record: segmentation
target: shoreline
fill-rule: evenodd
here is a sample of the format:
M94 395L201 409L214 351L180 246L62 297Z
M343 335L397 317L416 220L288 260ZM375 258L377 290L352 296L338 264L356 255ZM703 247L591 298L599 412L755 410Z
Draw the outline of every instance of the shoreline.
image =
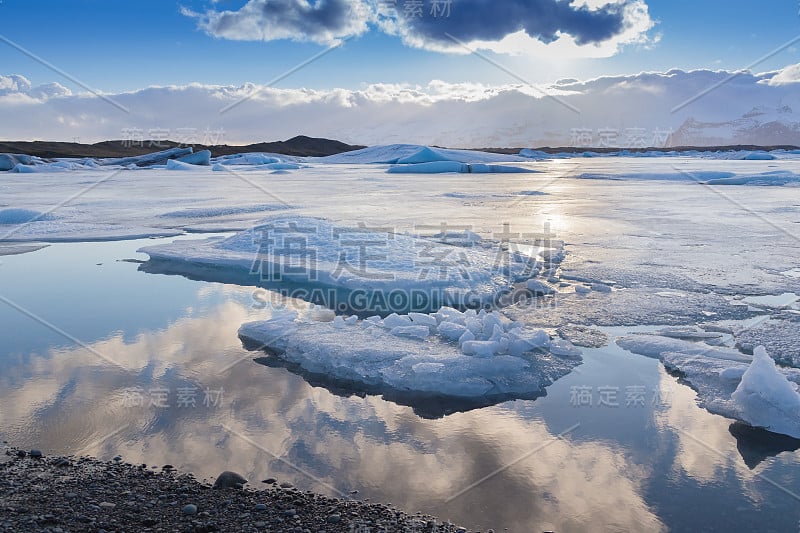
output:
M0 532L34 532L64 533L77 531L108 532L250 532L399 533L464 533L468 530L420 513L411 515L388 504L333 498L309 491L302 491L273 479L262 488L236 486L236 474L221 475L216 482L221 489L199 481L191 474L178 472L168 464L155 470L145 465L133 465L120 460L104 461L89 457L46 456L37 450L26 451L4 444L5 451L0 455Z

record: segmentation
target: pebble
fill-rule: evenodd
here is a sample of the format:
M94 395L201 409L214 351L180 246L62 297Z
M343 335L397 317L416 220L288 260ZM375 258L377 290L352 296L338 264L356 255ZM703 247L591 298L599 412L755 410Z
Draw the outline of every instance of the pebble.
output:
M193 504L188 504L184 506L182 510L184 514L189 515L193 515L197 513L197 506Z
M35 458L42 458L43 456L42 452L40 450L36 449L31 449L29 453L30 457Z
M280 482L280 487L283 488L287 489L289 488L293 488L293 484L292 484L288 482L282 482L281 484Z
M259 503L255 505L254 508L257 511L265 511L267 508L266 504L260 503Z
M237 473L230 471L223 471L217 478L213 486L215 489L236 488L240 489L248 482L245 478Z

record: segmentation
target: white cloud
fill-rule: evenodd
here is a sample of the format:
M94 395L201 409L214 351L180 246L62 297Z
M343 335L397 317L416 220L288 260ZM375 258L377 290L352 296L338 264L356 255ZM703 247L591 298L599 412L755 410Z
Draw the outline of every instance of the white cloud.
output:
M800 122L800 118L787 108L800 111L800 94L794 85L785 83L798 69L791 67L777 73L755 74L744 72L732 77L730 72L703 70L687 72L681 70L599 78L585 81L567 80L536 88L520 84L490 86L477 83L452 83L436 80L424 85L400 84L369 84L357 90L282 89L248 84L240 86L200 85L154 87L108 96L131 111L126 113L93 94L69 94L62 86L50 85L33 88L23 76L0 76L0 138L17 140L32 139L64 140L80 137L84 142L123 138L125 129L138 128L146 138L151 130L167 130L173 138L180 130L225 131L223 142L238 144L290 138L299 134L335 138L351 143L368 144L407 142L464 147L569 145L573 128L602 129L644 128L648 131L676 129L690 117L705 123L734 120L759 107L761 117L771 116L769 110L781 109L779 120ZM683 102L690 102L673 114L672 109ZM221 110L247 97L226 113ZM720 86L698 98L701 93L724 81Z
M775 74L768 79L767 83L773 86L777 86L789 84L800 83L800 64L795 64L787 66L780 70L771 74Z

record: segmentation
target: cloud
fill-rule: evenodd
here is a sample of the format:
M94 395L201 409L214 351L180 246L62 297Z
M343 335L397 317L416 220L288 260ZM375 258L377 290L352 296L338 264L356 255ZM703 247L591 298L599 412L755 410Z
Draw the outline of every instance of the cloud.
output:
M0 75L0 99L4 99L8 101L12 100L18 103L35 103L44 99L67 96L72 94L70 90L56 82L40 85L34 87L28 79L21 75L12 75L6 76Z
M66 95L56 89L35 91L22 76L0 76L0 139L80 139L84 142L123 138L136 129L144 139L158 136L186 137L188 131L199 145L211 141L238 144L290 138L299 134L333 138L356 144L383 144L404 142L461 147L514 146L564 146L573 144L574 130L616 129L621 139L628 128L644 129L650 143L658 132L678 130L689 118L704 124L740 121L718 129L723 136L690 142L694 144L720 144L729 130L730 143L759 144L758 137L744 137L733 130L752 126L751 121L777 121L800 132L800 93L793 84L774 83L774 79L785 79L792 70L759 74L708 70L655 72L580 80L568 79L536 87L519 84L495 85L433 81L424 85L375 83L358 89L285 89L248 84L237 86L191 84L183 86L153 87L109 96L131 111L125 114L95 95L85 93ZM781 144L800 144L783 134ZM221 114L221 110L237 102L241 103ZM690 102L673 113L674 108L685 102Z
M202 14L183 8L182 14L198 19L198 26L212 36L233 40L256 41L269 41L286 39L296 41L309 41L325 45L333 44L342 38L359 35L367 31L369 22L373 16L373 10L362 0L323 0L313 3L306 0L251 0L237 11L219 11L211 9Z
M772 75L767 81L768 85L777 86L796 83L800 83L800 64L796 64L792 65L789 65L778 71L764 75L767 76Z
M236 40L269 41L285 39L330 45L344 38L360 35L372 29L397 36L408 46L449 53L467 53L460 41L473 48L485 49L500 53L539 55L547 54L559 57L607 57L613 55L625 44L653 42L648 33L654 26L645 0L585 0L581 2L561 0L505 0L501 3L478 0L399 0L395 1L341 0L250 0L237 11L210 9L201 14L184 8L183 13L196 19L200 28L214 37Z

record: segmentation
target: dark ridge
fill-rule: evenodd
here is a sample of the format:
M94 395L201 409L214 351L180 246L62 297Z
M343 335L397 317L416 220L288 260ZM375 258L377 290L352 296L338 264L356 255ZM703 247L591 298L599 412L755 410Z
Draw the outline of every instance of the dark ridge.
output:
M93 144L53 141L0 141L0 153L20 153L45 158L68 157L78 158L85 157L99 158L136 156L185 145L173 141L139 140L135 141L125 140L110 140ZM268 152L296 156L326 156L364 148L364 146L347 144L336 140L298 136L284 141L264 142L241 146L229 145L209 145L191 144L195 152L206 149L210 150L213 156L217 156L248 152Z
M795 150L800 149L800 147L792 145L778 145L770 146L748 145L725 145L721 146L690 146L631 148L615 147L578 147L574 146L562 147L540 147L531 149L551 154L562 153L580 153L587 152L606 153L619 152L624 150L630 152L637 153L653 151L670 152L695 151L705 152L730 151L762 151L785 150ZM517 155L522 148L473 148L472 150L511 155Z

